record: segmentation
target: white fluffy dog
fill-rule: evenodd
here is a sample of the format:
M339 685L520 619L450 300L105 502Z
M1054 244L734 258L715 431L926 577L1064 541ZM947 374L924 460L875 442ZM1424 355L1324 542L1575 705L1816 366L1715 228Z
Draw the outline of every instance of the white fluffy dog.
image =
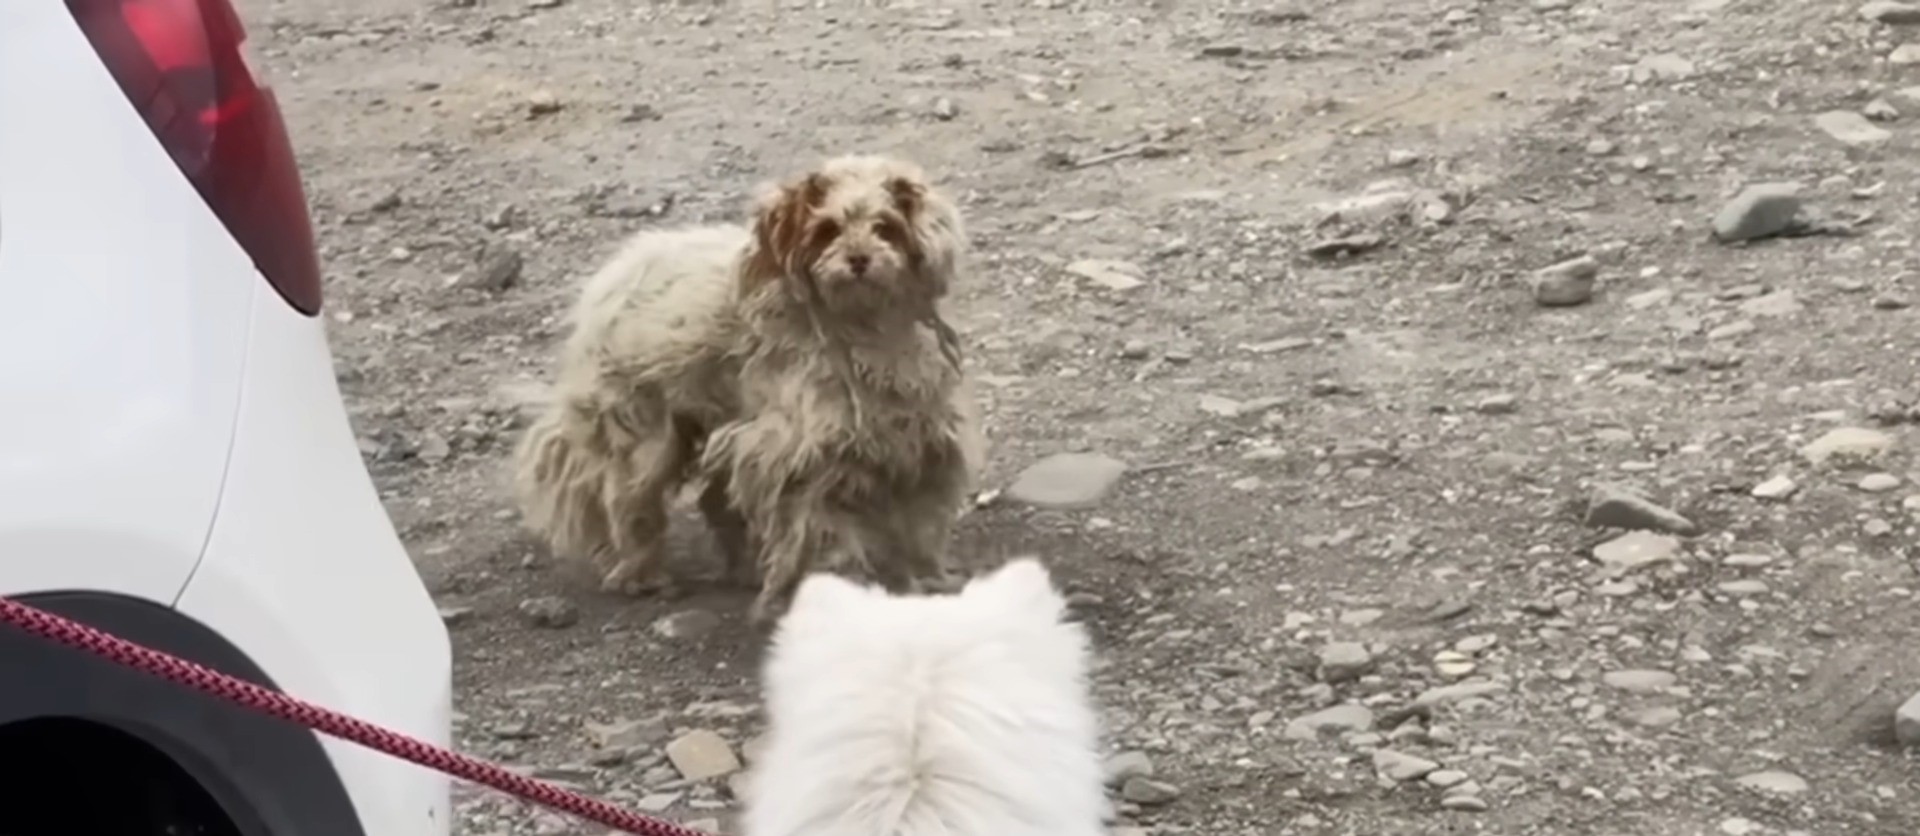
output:
M959 593L945 596L897 596L823 572L805 579L774 637L763 676L770 727L765 748L748 779L745 836L1102 836L1107 809L1098 750L1099 727L1087 686L1089 642L1079 625L1063 621L1065 606L1039 561L1021 558L967 584Z

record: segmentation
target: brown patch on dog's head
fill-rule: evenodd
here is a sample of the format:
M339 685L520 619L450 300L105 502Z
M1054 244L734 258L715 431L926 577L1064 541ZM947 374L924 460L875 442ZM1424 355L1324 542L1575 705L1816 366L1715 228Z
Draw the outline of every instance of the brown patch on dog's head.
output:
M817 294L818 301L830 310L870 314L885 309L917 310L946 295L963 243L957 210L911 164L879 156L844 156L827 161L816 170L768 193L756 210L754 246L743 279L752 289L774 280L785 281L790 291Z

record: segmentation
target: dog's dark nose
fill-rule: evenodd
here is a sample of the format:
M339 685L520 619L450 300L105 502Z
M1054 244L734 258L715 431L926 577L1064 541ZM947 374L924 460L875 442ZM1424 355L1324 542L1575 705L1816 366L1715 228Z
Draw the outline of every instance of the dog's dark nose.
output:
M850 268L854 274L859 275L864 274L870 262L869 256L863 255L852 255L848 257L848 263Z

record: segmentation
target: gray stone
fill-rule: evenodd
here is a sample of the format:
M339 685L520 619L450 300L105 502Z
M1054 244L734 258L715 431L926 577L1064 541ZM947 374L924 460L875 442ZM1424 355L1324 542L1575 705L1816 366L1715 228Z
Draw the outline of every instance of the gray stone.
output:
M1464 700L1491 696L1503 693L1509 688L1506 684L1488 680L1470 680L1426 690L1416 697L1413 704L1420 707L1434 707Z
M1873 459L1889 451L1895 446L1896 438L1879 430L1857 427L1841 427L1829 431L1803 447L1800 452L1811 464L1820 465L1832 460L1864 461Z
M1463 783L1469 780L1470 776L1464 771L1452 769L1438 769L1425 776L1426 782L1440 788L1449 788Z
M663 717L657 716L638 719L618 719L605 724L588 721L584 728L589 738L596 747L604 749L628 749L649 748L658 744L668 736Z
M1484 812L1490 809L1488 803L1478 796L1461 794L1445 796L1440 802L1440 806L1444 809L1465 812Z
M1750 493L1753 497L1765 500L1779 501L1787 499L1797 492L1798 486L1796 482L1787 476L1779 475L1764 481L1753 488Z
M1602 678L1603 683L1609 687L1630 692L1645 693L1660 692L1672 687L1677 681L1677 677L1670 672L1643 669L1615 671L1604 674Z
M1769 770L1750 774L1737 778L1736 783L1744 788L1779 794L1799 794L1809 791L1809 784L1804 778L1788 772L1776 770Z
M1791 227L1801 207L1798 184L1789 182L1771 182L1748 186L1723 205L1713 222L1713 234L1716 239L1726 242L1745 241L1777 235Z
M1585 524L1590 527L1605 527L1663 532L1686 536L1697 533L1697 525L1684 516L1652 501L1627 486L1610 483L1597 484L1586 511Z
M1857 146L1874 145L1885 142L1893 137L1891 132L1874 124L1863 115L1852 111L1828 111L1814 117L1815 125L1831 137L1845 144Z
M697 782L725 776L740 771L742 764L727 742L715 731L704 729L697 729L686 733L666 745L665 750L668 759L684 779Z
M1767 585L1762 581L1754 579L1739 579L1722 582L1716 586L1723 593L1738 597L1745 597L1764 594L1768 591Z
M1740 305L1741 312L1749 316L1760 317L1774 317L1789 316L1800 311L1804 308L1791 290L1781 290L1747 300Z
M1623 571L1674 559L1680 551L1680 541L1672 536L1645 531L1633 531L1592 547L1593 557L1603 565L1616 570Z
M1140 776L1136 776L1129 779L1122 785L1120 793L1122 799L1133 803L1150 806L1164 805L1178 798L1180 793L1178 787L1172 784Z
M1660 728L1679 722L1683 717L1683 713L1677 708L1666 706L1658 706L1641 710L1628 716L1629 721L1639 725L1651 728Z
M1883 493L1891 491L1902 485L1900 477L1887 473L1872 473L1861 478L1857 485L1858 490L1870 493Z
M1372 763L1377 773L1384 777L1397 782L1418 780L1438 769L1440 765L1433 761L1389 749L1380 749L1373 752Z
M653 623L652 630L658 636L671 640L696 640L706 636L719 626L720 620L719 616L711 611L700 609L690 609L661 617Z
M1019 474L1005 493L1010 499L1032 505L1049 508L1068 509L1091 507L1104 499L1127 471L1125 463L1107 456L1090 453L1066 453L1051 456L1032 465Z
M523 272L524 257L516 250L501 245L488 249L481 259L468 284L477 289L497 293L508 289L519 283Z
M1597 282L1599 263L1590 256L1580 256L1542 269L1533 274L1530 282L1536 303L1545 307L1564 307L1581 305L1591 300Z
M1339 683L1358 679L1372 669L1374 661L1370 653L1364 645L1356 642L1335 642L1321 649L1319 656L1320 679L1329 683Z
M1861 7L1860 15L1867 20L1890 25L1920 25L1920 6L1891 0L1875 0Z
M1896 710L1895 721L1895 729L1896 739L1904 746L1920 748L1920 693L1917 693Z
M1149 755L1140 751L1124 751L1115 754L1106 759L1103 766L1108 786L1121 786L1129 779L1137 777L1153 777L1154 767Z
M577 606L567 599L557 596L542 596L524 600L520 603L518 610L525 619L534 626L553 629L563 629L578 623L579 613Z
M1920 64L1920 43L1908 43L1895 48L1887 57L1890 64L1905 66Z
M1131 290L1144 284L1141 267L1130 262L1101 259L1084 259L1070 263L1067 267L1067 271L1110 290L1119 291Z
M1374 713L1367 707L1357 704L1340 704L1295 719L1287 724L1282 736L1290 740L1312 740L1324 733L1338 733L1367 731L1374 726Z

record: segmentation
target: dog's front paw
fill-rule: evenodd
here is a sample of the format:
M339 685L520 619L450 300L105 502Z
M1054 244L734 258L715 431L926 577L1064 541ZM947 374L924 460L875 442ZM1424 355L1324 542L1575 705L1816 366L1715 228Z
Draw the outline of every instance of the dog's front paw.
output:
M967 577L951 571L928 577L918 578L914 584L914 592L923 595L948 595L957 593L966 585Z
M635 567L623 564L614 567L607 572L601 583L601 591L634 597L665 594L672 588L666 580L652 573L640 571Z

